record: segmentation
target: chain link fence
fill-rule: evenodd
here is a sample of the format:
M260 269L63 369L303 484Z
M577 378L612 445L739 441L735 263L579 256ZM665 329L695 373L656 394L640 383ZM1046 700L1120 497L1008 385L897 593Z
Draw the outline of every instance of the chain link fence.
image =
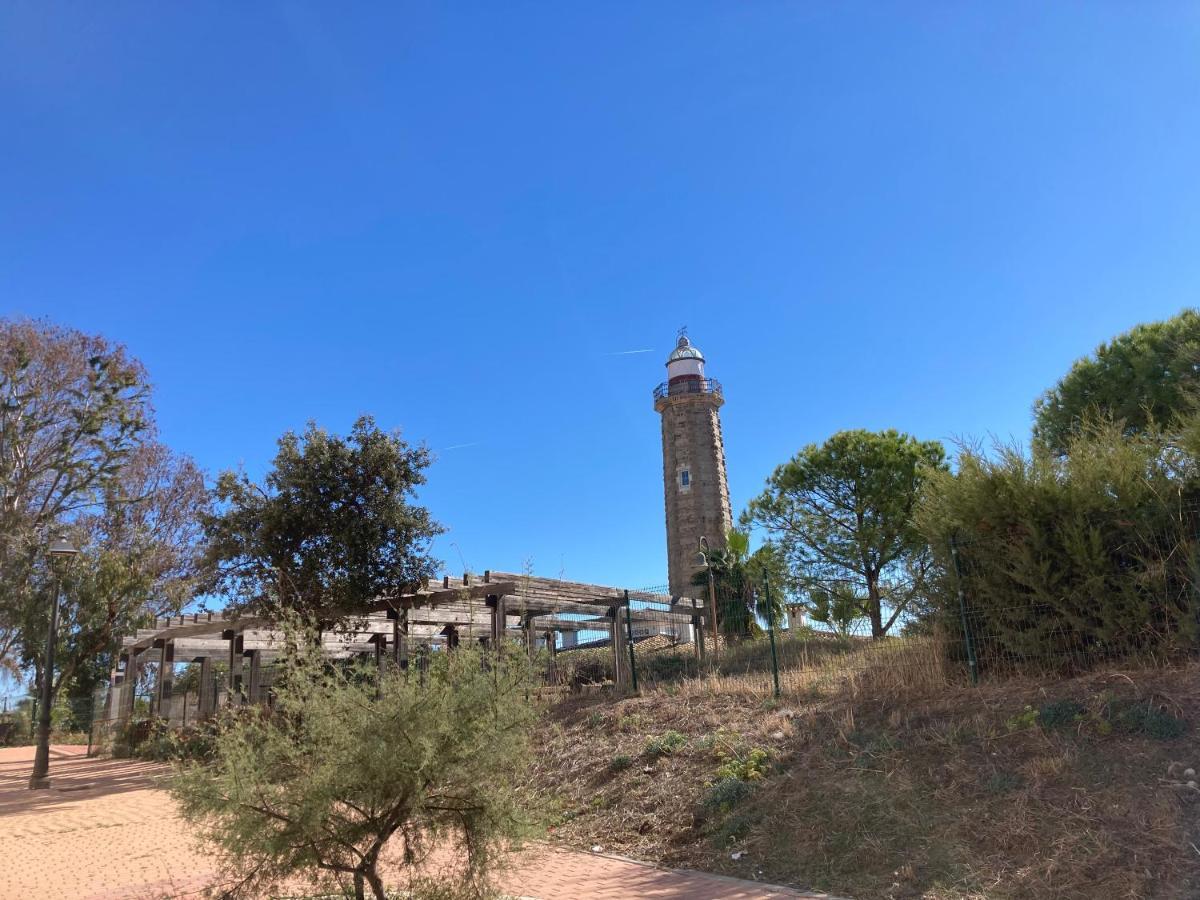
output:
M60 696L56 700L51 716L51 741L58 744L84 745L88 744L97 709L94 697L72 697ZM23 694L10 694L0 698L0 747L29 745L35 743L38 714L38 698Z
M735 600L716 590L717 620L706 614L712 605L696 600L699 616L690 627L679 625L678 606L636 599L666 593L665 585L628 592L625 641L602 635L559 654L558 670L574 690L600 684L635 690L743 692L768 697L810 698L839 685L877 694L906 690L929 690L1021 675L1070 675L1105 664L1164 665L1194 658L1200 649L1200 545L1174 526L1160 532L1140 532L1137 539L1101 545L1094 535L1063 536L1075 563L1055 565L1055 547L1039 553L1026 534L950 539L935 559L926 593L898 611L883 600L874 630L863 600L857 615L837 617L821 609L823 621L814 621L809 604L771 601L771 584L752 584ZM1190 506L1181 512L1181 522L1198 512Z
M931 554L925 589L900 610L888 603L898 592L895 584L881 584L878 615L870 616L863 586L852 582L833 586L849 600L839 611L828 604L796 602L770 583L716 583L697 598L671 597L666 584L586 596L549 605L532 589L491 614L469 608L465 621L407 634L390 630L340 631L326 646L332 656L421 674L434 654L478 643L494 651L526 653L544 661L542 697L548 700L579 693L663 692L669 694L716 691L804 701L842 688L874 696L939 689L1026 674L1070 674L1108 663L1165 664L1193 658L1200 647L1200 542L1194 538L1200 510L1191 505L1172 520L1152 519L1157 530L1104 521L1107 532L1052 533L1049 539L1011 530L951 537ZM104 687L91 700L55 710L56 733L105 751L132 745L158 726L187 729L209 719L221 708L250 702L270 707L278 657L270 650L244 650L246 654L173 665L165 684L152 657L140 668L136 683ZM9 742L31 740L35 709L27 698L0 715Z

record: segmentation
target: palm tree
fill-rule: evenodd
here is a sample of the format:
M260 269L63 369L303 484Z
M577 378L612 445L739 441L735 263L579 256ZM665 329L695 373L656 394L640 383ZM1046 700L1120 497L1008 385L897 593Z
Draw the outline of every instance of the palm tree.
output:
M762 631L759 619L777 624L782 620L784 606L782 584L773 577L782 568L777 546L768 542L753 554L749 554L749 535L732 528L726 535L725 547L710 551L707 555L707 568L698 572L691 581L698 586L707 587L710 568L712 574L716 599L718 628L727 640L739 640L759 635ZM771 578L770 603L764 588L764 580Z

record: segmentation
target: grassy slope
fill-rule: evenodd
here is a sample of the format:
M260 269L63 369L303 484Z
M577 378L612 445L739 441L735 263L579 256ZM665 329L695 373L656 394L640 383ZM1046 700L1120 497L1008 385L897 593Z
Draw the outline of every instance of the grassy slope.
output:
M1046 898L1200 897L1200 793L1182 772L1200 766L1200 667L1170 670L1106 671L1057 682L1023 680L889 696L886 683L791 703L696 689L619 700L577 699L558 706L542 734L536 767L539 783L558 804L554 837L574 846L594 846L656 862L820 889L857 898L947 897ZM744 759L754 747L770 752L770 770L764 779L717 797L709 787L724 759ZM683 736L682 746L665 755L646 752L647 744L671 730ZM1180 721L1189 725L1181 735L1171 736Z

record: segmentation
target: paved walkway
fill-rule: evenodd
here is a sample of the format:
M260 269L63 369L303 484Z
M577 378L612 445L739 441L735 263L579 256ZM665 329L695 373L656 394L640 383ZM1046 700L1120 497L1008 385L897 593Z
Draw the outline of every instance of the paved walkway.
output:
M213 861L198 848L167 793L156 786L156 778L166 772L165 767L140 761L87 759L81 747L54 747L51 764L52 788L44 791L29 791L26 786L32 760L32 748L0 748L0 900L160 900L167 897L197 897L216 875ZM501 882L515 896L545 900L653 898L660 900L763 900L823 897L700 873L666 870L618 858L542 846L512 857Z

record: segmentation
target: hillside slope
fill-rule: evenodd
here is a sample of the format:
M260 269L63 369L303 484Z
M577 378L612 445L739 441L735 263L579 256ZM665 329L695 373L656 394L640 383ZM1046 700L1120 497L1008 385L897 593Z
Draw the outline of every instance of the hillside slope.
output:
M1106 671L1059 681L1020 680L927 692L923 697L858 686L802 702L777 702L692 687L624 699L575 699L557 706L542 732L536 770L539 787L556 802L553 838L666 864L813 888L858 898L1179 898L1200 896L1200 751L1193 723L1200 723L1200 666L1181 669Z

